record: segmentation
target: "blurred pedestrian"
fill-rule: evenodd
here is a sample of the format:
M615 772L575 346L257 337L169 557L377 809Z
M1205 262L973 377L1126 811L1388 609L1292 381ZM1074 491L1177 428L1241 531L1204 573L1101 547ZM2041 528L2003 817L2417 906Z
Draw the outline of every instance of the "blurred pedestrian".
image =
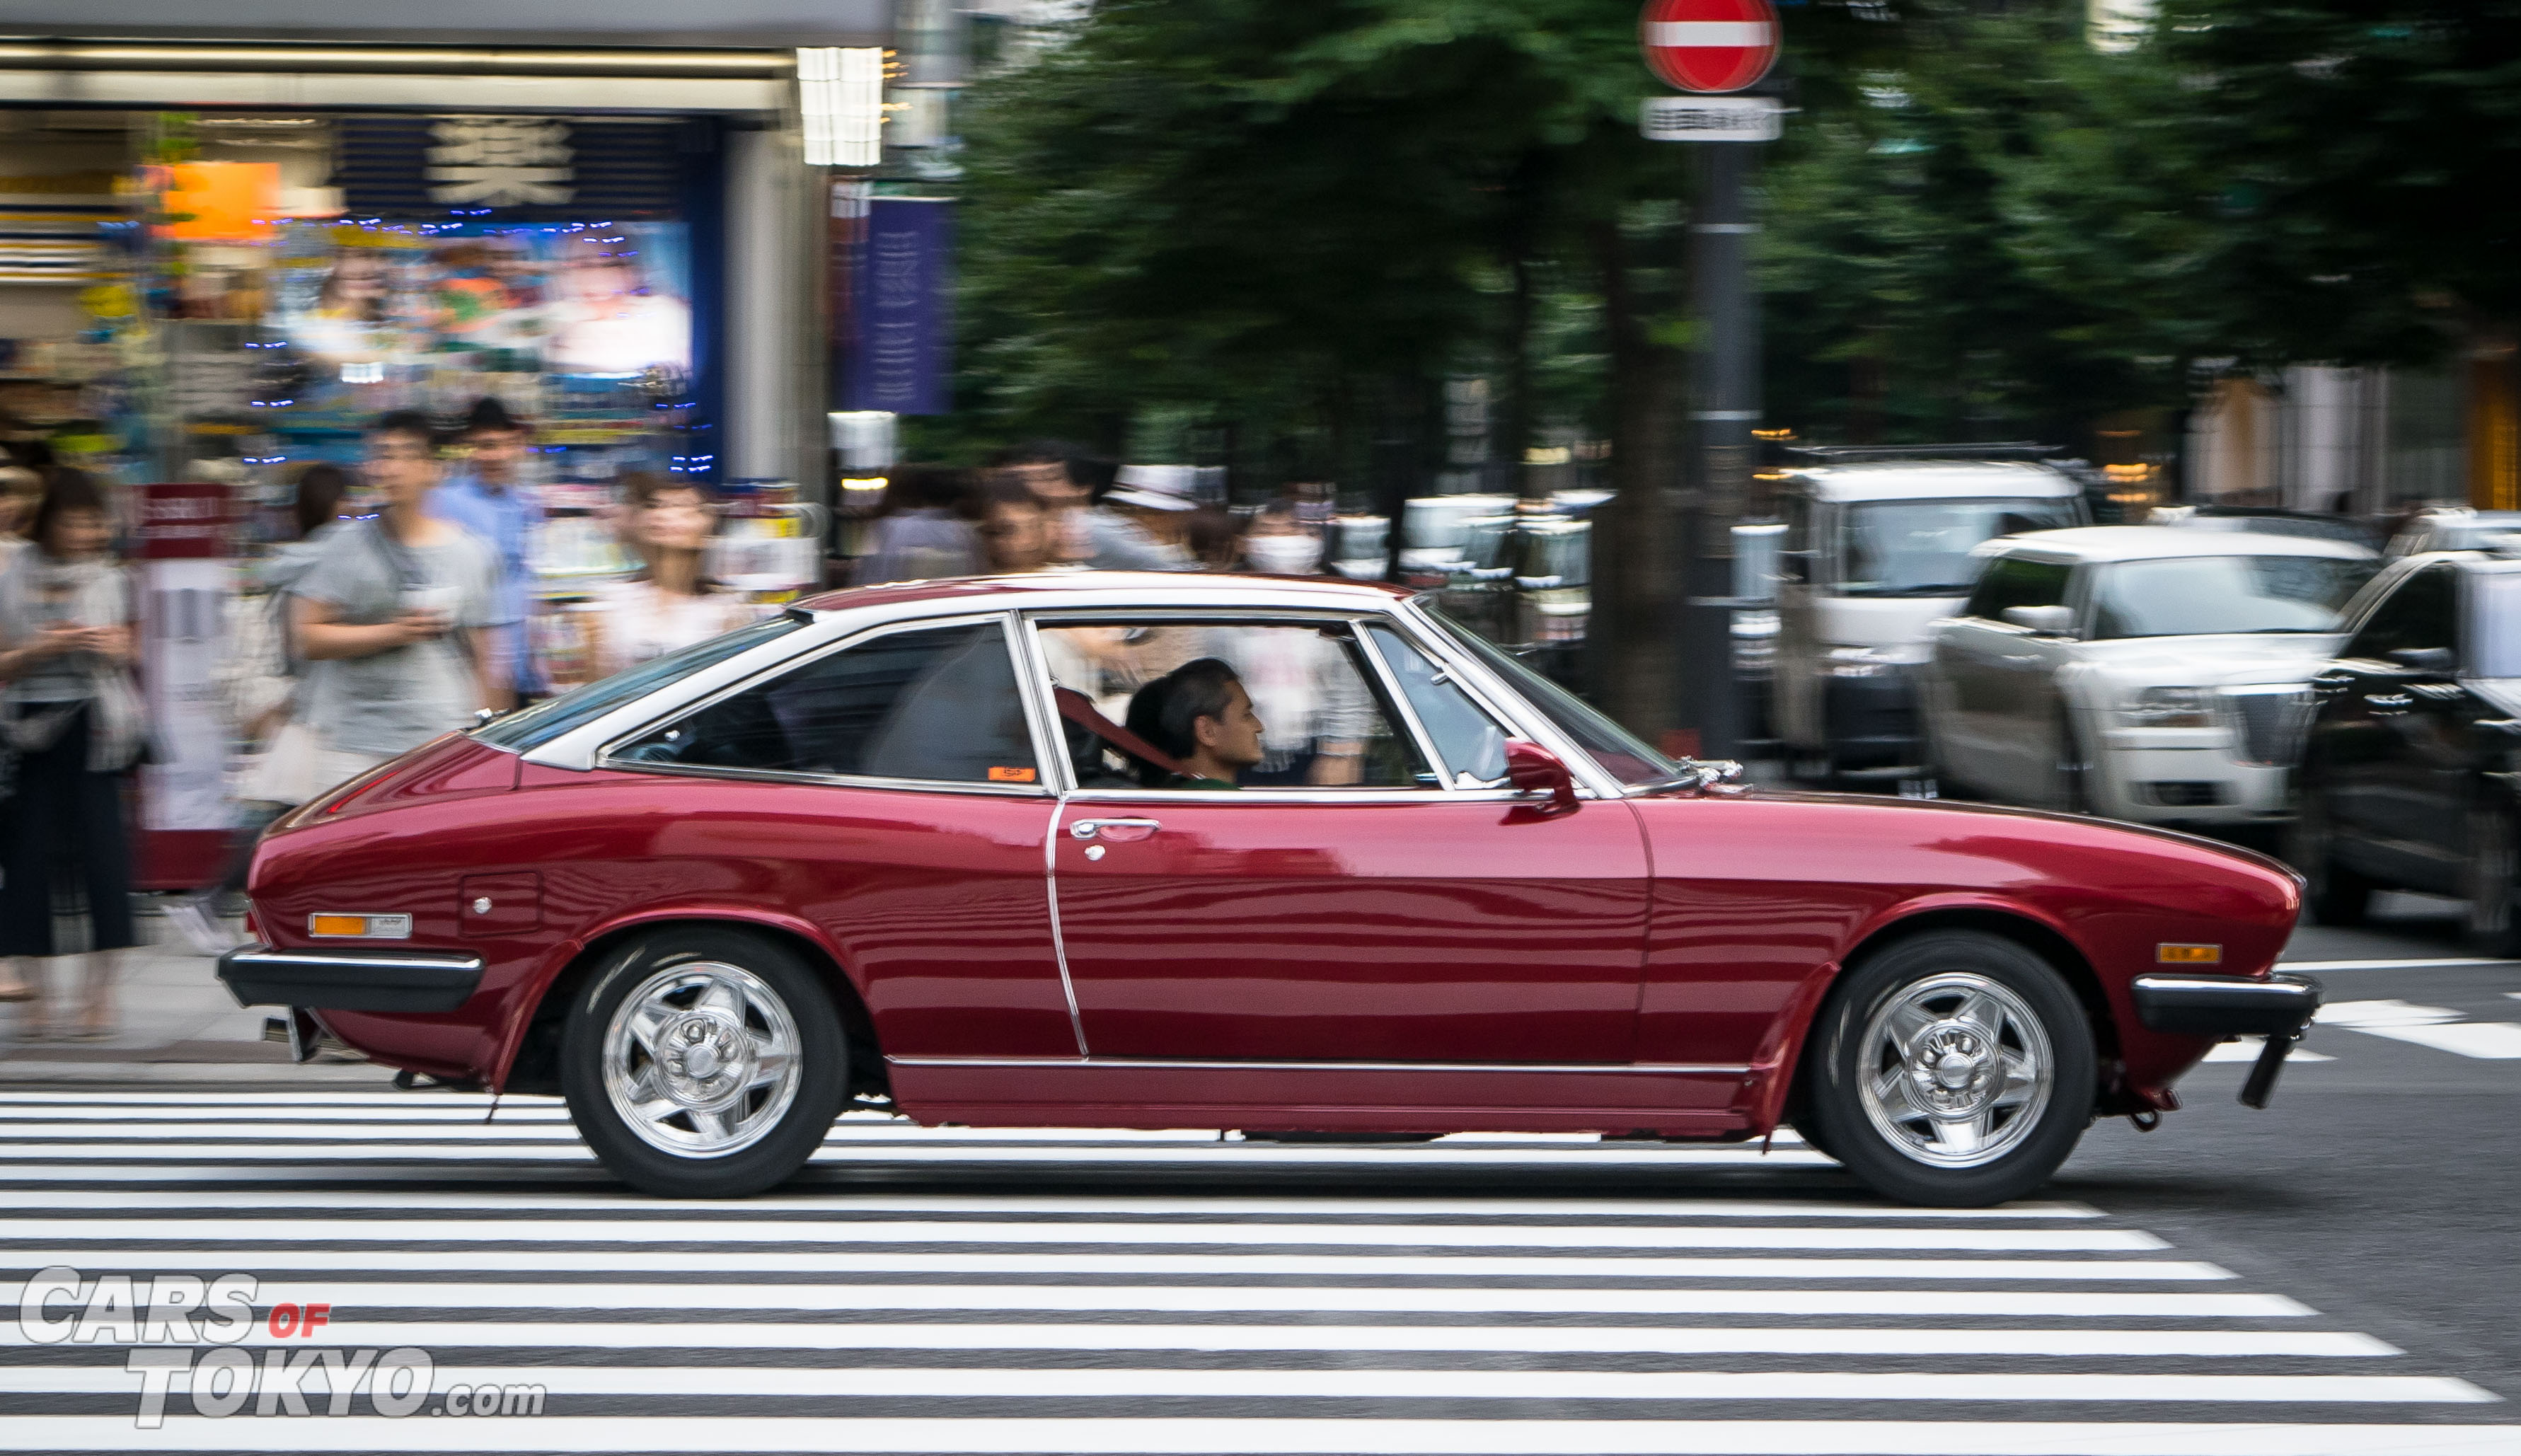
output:
M69 1034L86 1039L111 1035L115 1020L114 993L121 951L135 943L120 781L145 751L145 726L128 666L133 654L128 582L110 553L114 529L103 493L85 473L56 467L47 472L45 493L29 523L30 546L0 583L0 749L10 760L11 796L0 818L0 955L21 958L0 998L31 1001L22 1033L36 1038L56 1030L47 1004L57 907L80 905L88 926L81 1011Z
M760 614L743 596L707 578L703 560L715 522L700 482L642 471L624 476L624 538L644 563L636 578L602 590L594 611L586 614L593 675L600 678L746 624Z
M1037 440L1003 451L996 459L1002 473L1027 484L1043 504L1053 534L1053 557L1096 569L1173 570L1190 566L1186 552L1169 548L1126 512L1108 502L1117 488L1108 462L1095 462L1080 448L1060 441Z
M476 632L495 612L495 563L490 549L460 527L428 513L427 500L441 471L429 419L414 410L384 415L367 432L362 473L383 506L379 516L349 523L322 542L316 562L294 587L291 630L301 657L310 664L301 713L317 738L317 783L328 786L357 776L443 733L470 725L477 710L505 701L507 694L489 684Z
M1057 565L1053 514L1023 479L1002 473L991 476L985 490L985 514L979 528L990 570L1001 573L1018 573L1043 570Z
M1303 520L1299 501L1282 496L1261 506L1246 525L1240 545L1244 565L1249 570L1267 574L1300 575L1320 574L1323 556L1322 534Z
M261 566L261 594L231 596L226 608L226 655L216 674L220 700L232 733L245 750L236 774L238 818L220 879L200 892L167 904L168 921L204 955L220 955L237 942L220 922L243 893L254 847L267 825L325 787L316 781L317 745L313 731L299 714L306 666L290 630L294 587L314 568L328 539L344 527L340 516L352 481L348 473L337 465L315 464L298 477L289 538L277 543Z
M1113 523L1135 538L1125 552L1110 553L1099 551L1091 564L1098 569L1180 570L1199 567L1189 548L1189 522L1202 503L1196 497L1191 466L1123 466L1112 488L1104 493L1091 515ZM1129 558L1106 563L1113 556Z
M1239 523L1230 510L1222 505L1203 502L1187 515L1182 525L1184 549L1200 569L1217 571L1233 571L1239 567L1242 555L1242 543Z
M522 473L532 446L532 432L495 397L483 396L471 408L460 436L466 457L431 494L430 512L464 528L495 551L497 573L490 618L478 629L486 679L496 695L490 706L505 707L549 689L531 646L531 622L536 600L530 546L544 516Z
M8 464L0 467L0 571L6 571L29 544L25 531L43 496L45 482L35 471Z
M943 467L912 465L895 468L889 477L884 512L872 525L869 552L860 560L854 581L858 586L977 574L983 569L984 551L973 522L980 513L978 496L968 473Z

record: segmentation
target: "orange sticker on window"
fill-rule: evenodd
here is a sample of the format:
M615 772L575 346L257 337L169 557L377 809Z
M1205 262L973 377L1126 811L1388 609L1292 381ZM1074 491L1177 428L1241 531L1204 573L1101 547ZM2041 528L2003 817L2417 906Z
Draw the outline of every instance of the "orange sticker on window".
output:
M1036 782L1036 769L1030 767L990 766L987 770L987 778L989 782L1028 783Z
M2221 962L2222 947L2217 944L2189 944L2162 943L2157 945L2157 964L2211 964Z

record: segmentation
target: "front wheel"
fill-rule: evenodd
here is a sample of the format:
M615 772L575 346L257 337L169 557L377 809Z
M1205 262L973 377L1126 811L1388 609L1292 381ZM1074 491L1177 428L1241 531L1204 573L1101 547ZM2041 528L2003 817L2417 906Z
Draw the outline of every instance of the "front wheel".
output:
M2046 1181L2069 1156L2091 1117L2097 1085L2096 1053L2085 1009L2055 969L2028 949L1994 933L1942 930L1899 941L1848 974L1815 1025L1808 1113L1819 1137L1811 1139L1875 1191L1901 1202L1937 1206L1984 1206L2017 1197Z
M830 994L818 977L790 950L741 930L692 927L655 932L632 944L579 992L568 1015L561 1050L563 1091L578 1130L610 1171L643 1192L669 1197L745 1198L793 1175L820 1145L841 1109L847 1085L846 1045Z

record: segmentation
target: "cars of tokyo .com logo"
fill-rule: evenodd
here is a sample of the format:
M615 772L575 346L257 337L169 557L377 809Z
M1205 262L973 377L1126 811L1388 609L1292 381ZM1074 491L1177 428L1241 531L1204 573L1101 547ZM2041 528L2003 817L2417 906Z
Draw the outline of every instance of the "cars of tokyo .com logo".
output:
M435 1366L429 1352L409 1345L383 1349L343 1344L330 1302L259 1300L259 1279L250 1274L88 1277L68 1266L49 1266L23 1285L17 1322L28 1343L130 1346L125 1367L137 1380L139 1429L161 1429L170 1398L179 1387L196 1414L206 1417L346 1415L362 1393L377 1416L405 1417L427 1408L432 1416L541 1415L546 1391L540 1385L456 1384L435 1392ZM241 1346L251 1339L268 1345L259 1354Z

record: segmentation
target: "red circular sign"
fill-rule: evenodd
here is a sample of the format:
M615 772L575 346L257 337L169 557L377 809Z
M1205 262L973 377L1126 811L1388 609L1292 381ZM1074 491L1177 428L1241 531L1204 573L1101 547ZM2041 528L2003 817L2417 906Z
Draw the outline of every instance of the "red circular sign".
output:
M1672 86L1691 93L1736 92L1760 80L1773 65L1778 47L1778 22L1770 0L1647 0L1640 21L1640 38L1645 60L1657 76Z

